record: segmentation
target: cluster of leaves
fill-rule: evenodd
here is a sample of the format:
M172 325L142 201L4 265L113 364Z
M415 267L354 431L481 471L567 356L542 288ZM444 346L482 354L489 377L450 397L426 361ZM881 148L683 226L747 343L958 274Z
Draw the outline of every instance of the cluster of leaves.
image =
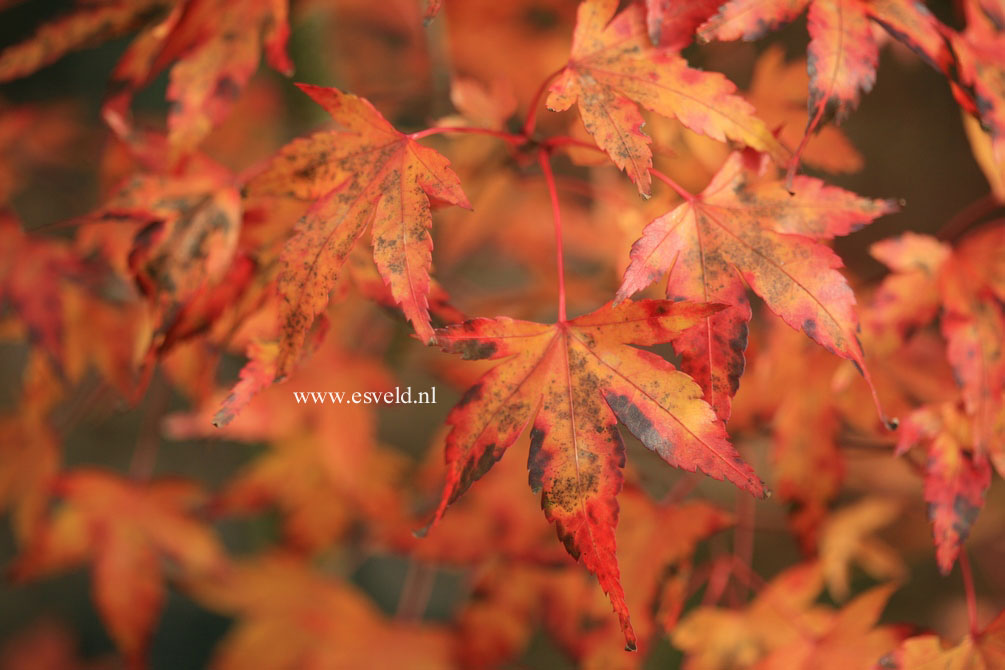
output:
M374 21L404 43L395 61L357 59L342 78L367 86L368 73L419 68L414 80L435 87L427 43L442 39L451 53L454 114L425 129L404 133L387 118L414 116L408 91L373 91L374 101L330 86L296 85L331 117L331 127L288 141L268 128L292 82L257 72L260 59L280 75L292 75L287 0L84 0L0 54L0 83L26 77L74 50L131 35L112 74L99 131L56 103L0 104L0 287L4 337L25 343L18 401L0 416L0 495L18 550L9 575L22 582L89 564L94 606L129 668L145 668L168 586L237 621L212 660L216 668L499 667L519 659L539 629L584 668L633 668L667 635L690 668L1004 668L1005 614L981 627L965 544L995 474L1005 474L1005 220L968 220L937 237L910 232L874 243L870 253L890 270L879 283L858 285L861 308L831 243L901 208L899 201L860 196L802 171L854 172L863 160L838 127L873 86L881 44L904 44L944 77L962 109L974 154L999 201L1005 201L1005 6L994 0L964 0L962 28L950 27L915 0L471 2L295 2L305 23L335 8L340 24ZM905 558L875 534L920 505L923 494L940 572L962 564L971 631L955 646L879 619L906 572ZM104 134L100 205L79 211L54 234L27 233L14 206L31 173L92 133ZM380 438L401 408L297 403L291 391L389 391L408 378L444 383L461 394L421 465ZM65 443L111 395L145 413L129 472L65 465ZM805 12L810 39L805 64L764 49L745 95L723 74L696 68L682 52L694 42L758 40ZM152 474L158 444L213 438L267 446L217 487ZM772 491L803 558L766 582L751 568L755 499ZM410 574L395 618L384 613L349 579L359 562L381 554L408 557ZM879 446L873 467L910 476L899 496L882 495L848 476L847 444ZM224 543L217 522L278 511L279 530L248 556ZM468 582L449 623L422 620L433 569L460 569ZM143 115L133 99L167 71L166 113ZM849 598L856 564L880 584ZM736 513L725 511L732 489L703 485L701 474L736 486ZM630 463L620 425L642 445ZM528 440L527 468L511 449ZM165 417L172 393L185 405ZM751 293L766 309L755 322Z

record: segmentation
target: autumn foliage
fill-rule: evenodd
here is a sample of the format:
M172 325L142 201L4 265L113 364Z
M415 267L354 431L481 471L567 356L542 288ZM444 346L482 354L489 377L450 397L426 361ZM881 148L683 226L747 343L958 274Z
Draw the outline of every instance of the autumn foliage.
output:
M0 471L6 601L0 608L0 670L213 667L221 670L523 668L743 670L1005 670L1005 81L1005 5L999 0L510 0L75 0L0 0ZM926 126L883 122L885 102L869 105L887 79ZM919 185L925 164L936 168L939 189Z

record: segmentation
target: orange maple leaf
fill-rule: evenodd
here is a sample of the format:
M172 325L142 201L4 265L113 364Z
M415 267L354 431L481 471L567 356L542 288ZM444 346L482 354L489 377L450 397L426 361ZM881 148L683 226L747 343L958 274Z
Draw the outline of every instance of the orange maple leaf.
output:
M1005 310L1001 307L1005 296L1005 282L1001 259L1005 257L1005 221L991 222L966 236L954 250L934 238L911 233L879 242L871 247L872 254L895 271L884 279L876 298L880 318L884 319L904 337L913 330L930 322L941 309L940 324L946 343L946 354L961 392L966 412L971 420L970 445L978 459L990 458L1000 475L1005 473L1005 341L1001 335L1005 330Z
M471 207L445 157L394 129L367 100L333 89L300 84L300 88L326 109L342 127L287 144L265 172L252 180L248 187L252 193L290 196L315 201L282 252L280 278L282 336L276 368L280 376L286 375L316 315L324 308L339 271L355 243L371 221L375 261L382 276L423 342L433 338L428 311L432 243L428 231L431 224L431 200Z
M860 595L839 610L813 603L823 585L818 564L807 564L788 569L771 581L746 608L741 610L701 607L689 613L673 633L671 641L688 655L683 666L686 670L717 670L721 668L755 668L759 670L814 670L821 668L840 670L871 670L882 655L895 647L902 636L895 627L875 625L894 588L889 585L877 587Z
M819 552L822 569L830 594L839 601L848 598L850 579L850 568L853 561L858 562L871 577L878 579L900 579L906 574L906 568L898 553L891 547L872 535L876 530L893 522L901 512L900 505L894 500L876 497L870 497L835 511L829 518L820 533Z
M670 465L730 481L754 495L764 495L764 486L728 442L724 428L702 397L698 385L657 355L628 346L664 343L719 307L660 301L645 301L605 307L570 321L549 325L507 319L478 319L437 331L437 342L445 351L462 354L467 359L508 358L469 389L447 418L452 428L447 440L448 478L431 526L458 497L497 462L533 418L529 463L531 487L542 494L542 506L570 553L596 575L619 616L629 649L636 647L615 554L615 529L618 517L616 497L621 488L624 447L616 427L618 420Z
M735 86L721 74L691 69L682 57L670 49L654 48L649 44L643 7L633 4L616 16L617 0L586 0L580 5L570 61L560 76L551 86L546 106L555 111L564 111L577 102L584 125L600 146L621 170L625 170L642 195L650 194L652 158L650 139L642 131L644 121L636 104L669 118L676 118L687 128L721 141L731 140L769 154L783 164L788 158L787 150L779 144L765 124L753 115L753 107L735 93Z
M18 315L28 332L29 339L47 353L56 364L63 365L65 350L63 279L78 273L82 264L63 240L31 236L23 231L19 222L11 215L0 210L0 306L9 304Z
M141 485L99 470L78 470L60 477L55 488L65 502L33 537L12 568L15 578L24 579L71 567L85 560L92 561L92 582L95 604L113 639L125 655L131 668L146 668L146 658L152 634L165 598L161 561L165 558L177 563L184 572L208 574L222 567L224 560L223 550L210 530L190 516L190 511L203 502L204 497L198 487L189 482L165 479Z
M197 578L186 581L186 589L209 608L236 616L238 620L217 650L211 665L215 670L240 670L251 667L336 669L365 667L374 670L394 670L405 667L421 670L448 670L454 667L451 657L451 638L446 628L441 626L395 622L384 617L374 604L349 583L317 573L295 557L276 553L232 565L219 576L211 579Z
M898 442L898 453L903 453L917 444L924 442L928 445L925 482L925 499L929 504L929 517L932 523L938 565L943 574L949 573L984 503L984 497L991 480L991 466L984 454L975 454L970 447L970 424L967 417L950 402L937 407L925 407L912 413L903 424Z
M87 216L85 222L92 224L111 223L120 228L132 227L135 231L132 247L128 256L128 265L141 291L154 299L167 302L185 302L206 285L217 283L231 267L240 233L242 210L241 198L233 176L225 168L202 156L197 156L188 162L184 170L171 174L137 174L129 179L96 211Z
M906 639L897 650L883 659L879 667L896 670L999 670L1005 667L1005 610L983 630L975 634L969 634L956 645L947 648L937 635L923 635Z
M952 61L940 31L941 25L922 3L905 0L881 0L874 2L854 0L729 0L697 32L701 40L754 40L794 19L808 7L809 42L807 68L810 76L808 108L809 118L802 140L790 165L789 178L794 174L799 158L809 139L821 124L835 118L839 122L858 106L861 94L870 91L875 82L880 47L873 35L872 19L939 69L944 69Z
M172 61L166 98L172 103L168 116L168 138L171 149L182 154L192 150L227 116L244 87L257 70L262 52L273 69L287 75L292 74L293 66L285 51L290 31L288 23L288 0L191 0L177 4L160 20L147 26L134 40L121 59L112 76L112 92L104 108L105 119L121 138L130 142L136 138L129 110L134 93L153 81Z
M668 270L667 296L674 300L708 301L730 305L729 309L706 316L700 326L675 338L675 346L683 358L683 369L695 377L722 419L727 417L743 368L750 308L745 295L745 282L787 323L838 355L854 362L869 380L857 334L854 294L837 268L843 266L838 255L816 241L846 234L897 208L893 201L867 199L806 176L794 180L795 195L788 194L778 180L757 178L745 168L743 154L733 154L703 191L649 224L631 250L631 261L615 300L622 300L647 286Z
M32 38L7 48L0 55L0 82L26 76L64 56L68 52L97 44L125 33L131 29L167 12L170 5L169 0L113 0L104 3L79 2L77 10L42 25Z

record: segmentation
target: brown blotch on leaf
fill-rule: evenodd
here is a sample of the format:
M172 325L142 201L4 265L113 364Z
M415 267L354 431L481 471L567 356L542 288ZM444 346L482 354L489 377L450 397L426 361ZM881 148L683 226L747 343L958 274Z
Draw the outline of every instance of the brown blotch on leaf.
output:
M460 343L459 350L464 360L478 360L490 358L498 350L498 345L492 341L466 340Z
M649 418L636 405L632 403L627 396L613 393L605 393L605 399L620 421L648 448L666 458L673 450L673 444L663 438Z
M547 432L540 429L535 426L530 433L530 448L528 458L528 481L531 488L534 493L539 493L543 487L544 472L553 456L541 450Z

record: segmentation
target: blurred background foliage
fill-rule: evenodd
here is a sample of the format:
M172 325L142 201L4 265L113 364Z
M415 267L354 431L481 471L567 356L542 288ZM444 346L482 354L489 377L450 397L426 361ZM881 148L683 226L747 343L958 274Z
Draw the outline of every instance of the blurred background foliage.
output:
M367 98L397 127L410 132L455 112L450 103L451 75L510 81L521 119L537 85L567 58L576 3L571 0L448 0L443 15L424 28L416 0L293 0L290 51L297 81L339 87ZM883 49L876 85L841 128L863 159L860 171L826 176L828 181L866 196L901 198L903 210L835 243L857 285L866 286L885 272L866 250L871 243L907 230L935 234L988 193L988 186L971 153L957 107L943 78L892 41ZM39 114L25 128L12 207L29 231L69 237L73 229L62 224L95 209L109 191L110 136L99 118L108 75L131 40L128 35L72 54L30 76L0 86L0 101L37 108ZM208 439L168 439L159 432L162 418L189 409L188 400L157 376L147 397L131 408L98 379L89 378L58 407L53 421L64 428L64 466L98 465L127 473L134 464L136 444L147 438L159 442L152 471L159 475L182 475L215 489L263 452L266 446ZM86 566L63 575L23 584L0 584L0 668L118 668L112 645L94 611ZM938 575L917 480L885 450L846 442L848 500L858 491L909 493L918 503L904 510L900 524L880 535L906 557L910 585L894 595L883 619L938 628L949 640L966 632L966 617L959 574ZM449 623L470 587L472 572L354 545L350 539L317 555L318 568L351 578L387 614ZM287 79L262 65L228 121L203 145L207 154L238 172L266 159L284 143L325 123L326 115ZM438 405L382 407L377 412L378 439L402 455L407 470L418 470L458 394L425 358L406 326L375 307L358 306L388 343L382 358L400 386L439 387ZM529 313L513 306L539 277L496 252L498 244L488 237L470 248L461 247L439 276L462 310L482 314L494 304L500 313L551 319L552 300L530 301ZM158 670L203 667L232 623L172 586L153 641L151 665ZM726 73L743 90L750 88L759 56L774 48L794 60L806 52L805 18L760 41L693 45L684 52L693 65ZM971 537L983 618L1005 606L1005 536L998 532L1005 520L1001 480L995 481ZM786 531L785 508L777 499L756 503L754 570L767 577L800 559L799 547ZM230 552L253 555L278 541L282 531L276 512L218 521L216 528ZM74 7L72 0L23 0L0 14L0 49L19 42L46 21ZM681 476L629 438L629 457L646 489L659 498L680 485ZM0 345L0 404L15 407L28 346L7 340ZM564 668L574 664L540 631L514 668ZM136 114L155 123L166 114L164 73L136 99ZM770 434L745 435L739 444L758 472L767 472ZM465 216L454 212L436 230L437 254L446 253ZM653 651L645 667L676 667L680 655L665 642ZM733 507L733 491L713 481L698 484L700 495ZM243 358L228 354L216 377L222 386L233 382ZM8 564L17 553L7 523L0 526L0 563ZM537 224L545 250L526 248L530 256L550 254L551 222L543 212ZM674 175L689 188L700 189L709 175L682 168ZM944 22L959 25L953 2L928 3ZM574 252L569 266L585 276L604 273ZM542 111L542 128L561 128L569 121ZM729 542L718 536L698 556L724 551ZM753 344L768 330L758 309ZM573 244L604 245L610 242L585 234ZM502 161L508 171L525 176L534 169ZM563 174L582 175L590 169L561 163ZM853 592L872 582L865 574L855 573ZM627 179L612 172L594 177L601 183ZM572 201L583 216L598 215L583 202ZM666 197L656 197L645 212L658 211ZM526 214L518 210L497 212L496 219ZM549 265L538 269L543 277L554 272ZM589 308L588 291L577 302ZM436 145L450 157L451 145Z

